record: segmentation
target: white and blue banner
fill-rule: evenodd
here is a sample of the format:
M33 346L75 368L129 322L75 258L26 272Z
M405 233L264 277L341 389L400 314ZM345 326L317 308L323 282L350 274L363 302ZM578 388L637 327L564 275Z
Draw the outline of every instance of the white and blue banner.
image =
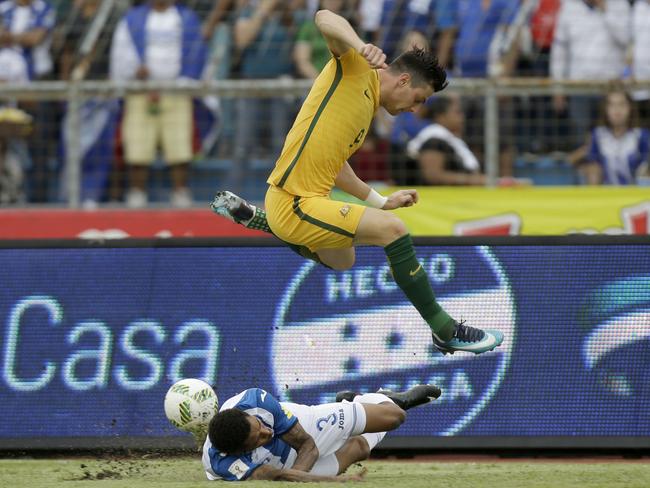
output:
M530 239L518 244L475 245L460 239L441 245L418 244L417 252L441 304L453 316L475 326L502 329L507 339L496 351L478 356L461 353L445 357L431 348L430 330L394 283L382 249L360 248L354 269L339 273L303 260L285 248L262 243L241 247L221 242L214 247L192 241L148 247L123 242L112 247L93 246L20 248L11 246L0 249L3 284L0 290L0 445L36 445L50 439L96 438L113 440L117 447L124 438L163 438L182 435L167 422L162 408L164 395L170 384L183 377L201 378L214 386L221 402L247 387L265 388L281 399L310 404L332 401L337 390L373 391L380 387L402 390L423 381L438 384L444 392L436 403L410 411L407 420L393 436L400 445L444 445L445 439L470 439L583 438L633 439L646 446L650 435L650 243L589 243L571 244L571 238L560 238L559 243Z

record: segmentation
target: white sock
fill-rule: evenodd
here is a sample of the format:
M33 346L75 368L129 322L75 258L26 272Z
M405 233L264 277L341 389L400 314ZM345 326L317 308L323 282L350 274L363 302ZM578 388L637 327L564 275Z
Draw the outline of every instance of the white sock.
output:
M337 476L339 469L339 463L336 457L335 452L326 456L319 458L310 471L311 474L323 476Z
M359 403L378 404L388 402L394 403L390 398L385 395L381 393L365 393L367 394L358 395L354 397L353 401Z
M376 433L366 433L362 434L362 437L364 437L368 443L370 450L374 449L375 446L385 437L386 433L387 432L380 432Z

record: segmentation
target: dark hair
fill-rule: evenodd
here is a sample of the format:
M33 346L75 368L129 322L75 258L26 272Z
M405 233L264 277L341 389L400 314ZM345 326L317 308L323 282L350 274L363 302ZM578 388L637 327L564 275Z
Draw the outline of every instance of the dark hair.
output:
M629 130L639 126L638 108L634 100L630 94L621 83L613 82L609 86L607 91L601 103L599 121L600 125L607 127L611 129L611 125L607 115L607 106L610 95L615 94L622 94L626 99L630 108L629 116L627 125Z
M215 448L224 453L230 454L239 453L243 451L245 443L250 433L251 428L247 419L248 415L242 411L237 409L228 409L217 414L212 418L209 424L209 437L210 441Z
M435 120L440 116L446 114L449 110L453 103L453 98L445 96L438 96L440 97L435 97L426 105L423 117L428 118Z
M430 51L415 47L410 50L405 52L398 57L390 64L389 69L394 72L406 72L410 74L414 85L428 84L437 92L443 90L448 84L445 71L440 65L435 55Z

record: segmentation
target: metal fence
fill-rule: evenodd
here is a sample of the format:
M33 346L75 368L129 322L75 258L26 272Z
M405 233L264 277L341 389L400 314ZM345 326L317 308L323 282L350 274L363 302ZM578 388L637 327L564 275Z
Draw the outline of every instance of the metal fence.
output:
M131 82L122 84L106 81L54 82L36 82L24 85L3 85L0 91L0 102L62 102L65 106L65 116L55 130L66 150L57 152L63 171L61 182L67 189L63 200L71 209L82 206L82 139L88 129L81 115L83 105L90 100L119 100L128 94L156 92L189 95L196 98L215 97L220 101L219 125L232 123L233 111L227 107L229 102L245 99L290 99L296 108L311 86L311 80L277 79L273 80L222 80L211 82ZM557 82L541 78L502 78L498 79L453 79L445 95L457 94L464 100L477 99L483 108L472 115L471 123L480 128L480 139L485 170L488 185L496 185L500 175L499 162L499 152L508 131L521 129L522 123L529 123L535 120L553 128L557 121L542 116L524 117L510 114L504 116L501 112L502 100L513 100L523 107L531 100L547 100L556 95L600 98L611 85L607 82ZM252 199L259 198L259 193L246 186L250 175L244 174L241 180L231 183L234 190L252 194ZM628 91L650 90L650 81L626 82L625 86ZM223 173L227 173L234 168L226 165L218 168ZM265 176L256 176L260 186L264 184ZM198 158L199 165L210 157L203 155ZM222 140L232 136L232 132L221 136ZM520 149L516 151L519 159L524 151ZM262 167L260 174L270 169ZM565 137L560 127L560 138Z

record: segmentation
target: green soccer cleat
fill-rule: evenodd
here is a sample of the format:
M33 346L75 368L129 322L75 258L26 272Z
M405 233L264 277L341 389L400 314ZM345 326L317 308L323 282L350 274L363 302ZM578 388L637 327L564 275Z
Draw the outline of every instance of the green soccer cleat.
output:
M456 329L453 338L446 342L442 341L432 332L433 343L434 347L444 354L453 354L457 351L464 351L479 354L491 351L501 344L504 338L503 333L497 330L488 329L484 330L464 325L463 321L456 323Z

